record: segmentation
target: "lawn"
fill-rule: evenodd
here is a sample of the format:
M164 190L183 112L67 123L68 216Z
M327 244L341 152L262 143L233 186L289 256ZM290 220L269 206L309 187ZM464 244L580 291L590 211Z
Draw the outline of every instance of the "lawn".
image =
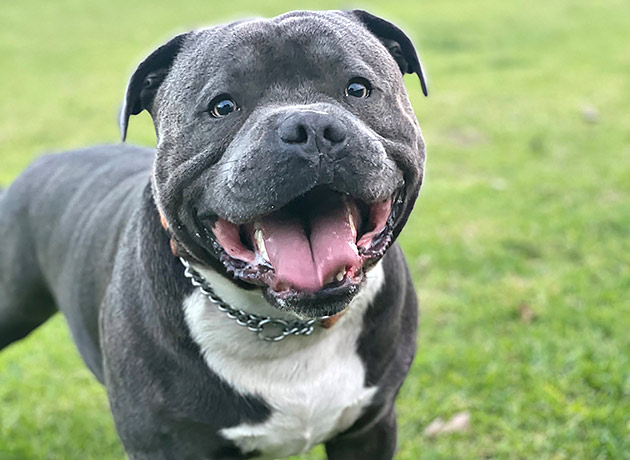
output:
M252 15L274 15L294 8L367 8L398 23L413 36L430 78L430 98L422 98L417 78L407 78L410 95L428 145L428 175L416 208L401 238L422 303L418 356L398 399L400 459L630 459L630 50L628 42L630 11L626 0L442 1L353 2L251 1L212 2L193 0L183 2L51 0L4 1L0 13L0 184L7 185L32 159L46 152L117 140L116 115L128 76L137 62L155 46L175 33L194 27ZM125 458L114 430L103 388L94 381L76 353L62 318L56 317L29 337L0 354L0 460L108 460ZM447 418L464 410L471 416L469 431L430 437L422 432L437 417ZM131 120L129 142L152 145L155 139L147 115ZM318 448L303 459L323 459L323 450Z

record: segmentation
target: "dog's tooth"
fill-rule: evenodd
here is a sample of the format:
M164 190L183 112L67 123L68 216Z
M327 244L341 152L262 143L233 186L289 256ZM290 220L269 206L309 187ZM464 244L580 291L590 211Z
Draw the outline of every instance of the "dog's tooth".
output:
M263 236L262 231L260 228L256 228L254 232L254 238L256 242L257 248L262 257L268 262L270 262L270 260L265 245Z
M350 228L351 228L351 231L354 237L356 237L357 233L357 231L355 225L354 220L351 213L349 211L348 215Z
M352 211L347 201L348 200L344 200L344 205L345 205L348 217L348 221L353 235L356 239L357 233L357 232L352 213Z
M341 270L343 271L338 272L335 278L336 278L337 281L342 281L345 275L345 270Z

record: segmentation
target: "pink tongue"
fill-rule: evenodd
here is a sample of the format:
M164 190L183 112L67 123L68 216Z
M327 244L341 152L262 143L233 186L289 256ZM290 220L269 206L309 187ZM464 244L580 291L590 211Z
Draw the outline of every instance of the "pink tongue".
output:
M323 199L316 203L311 202L305 219L310 230L310 241L305 230L305 223L302 219L282 213L277 213L264 218L261 223L262 235L269 258L275 272L274 288L277 292L291 287L298 290L314 292L321 289L328 282L332 281L341 270L345 274L348 269L352 272L362 264L356 248L356 232L350 224L346 207L340 196L334 199ZM350 204L356 229L359 214L355 206Z

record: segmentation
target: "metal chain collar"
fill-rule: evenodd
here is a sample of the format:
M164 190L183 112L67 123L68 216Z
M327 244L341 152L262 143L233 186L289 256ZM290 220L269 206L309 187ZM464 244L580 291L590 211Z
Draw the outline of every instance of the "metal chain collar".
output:
M242 310L234 308L221 299L214 291L206 279L190 265L188 261L181 257L180 260L185 268L184 275L190 279L193 286L197 288L216 306L218 310L226 314L228 318L235 320L236 324L245 327L250 331L257 334L260 339L269 342L278 342L291 335L300 336L308 336L312 334L314 330L315 324L330 317L326 316L315 319L286 321L282 319L248 313Z

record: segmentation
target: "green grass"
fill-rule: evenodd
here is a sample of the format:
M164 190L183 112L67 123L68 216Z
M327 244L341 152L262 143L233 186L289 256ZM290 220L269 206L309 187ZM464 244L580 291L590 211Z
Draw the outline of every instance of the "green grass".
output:
M625 0L537 0L527 3L494 0L422 2L411 0L378 4L371 2L356 3L399 22L414 37L430 77L430 98L422 99L416 78L407 79L411 97L428 144L428 175L416 209L401 239L421 298L422 312L418 357L398 399L400 449L397 459L630 459L630 54L628 46L630 11ZM356 5L331 1L317 3L280 1L180 2L56 0L52 2L3 2L0 18L0 181L7 185L33 158L45 152L117 140L115 117L127 79L135 63L162 40L183 29L250 15L272 15L294 8L341 8ZM0 460L72 460L125 458L113 428L104 392L81 363L61 317L55 318L27 339L0 354ZM436 416L447 417L464 410L471 413L470 431L428 439L422 431ZM149 120L144 115L131 123L130 141L150 145L154 141ZM536 314L533 322L522 321L518 311L524 304ZM596 122L588 122L583 114L592 106L599 112ZM321 448L302 458L323 459Z

